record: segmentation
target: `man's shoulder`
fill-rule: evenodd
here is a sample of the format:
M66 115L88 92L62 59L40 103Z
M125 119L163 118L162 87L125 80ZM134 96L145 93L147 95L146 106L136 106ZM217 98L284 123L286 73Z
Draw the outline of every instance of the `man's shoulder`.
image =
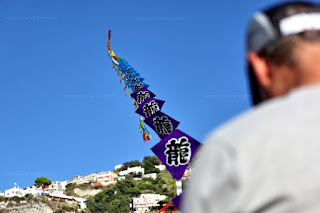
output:
M311 123L309 122L318 119L320 123L320 110L318 110L320 103L320 86L314 86L312 87L300 88L284 96L273 99L251 109L237 116L216 129L209 137L235 143L240 143L242 139L247 141L260 139L266 136L282 134L286 134L285 132L290 129L290 126L297 126L301 125L302 129L305 122Z

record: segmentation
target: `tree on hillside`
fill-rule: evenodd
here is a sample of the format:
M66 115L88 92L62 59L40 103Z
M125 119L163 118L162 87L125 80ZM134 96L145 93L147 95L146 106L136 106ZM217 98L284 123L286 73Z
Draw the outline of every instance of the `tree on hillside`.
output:
M126 190L129 188L134 187L136 183L136 181L134 181L132 177L128 176L130 177L126 177L126 179L121 181L117 181L116 186L115 184L114 188L117 192L118 193L122 194L126 194Z
M134 161L130 161L129 163L130 167L132 167L141 166L142 164L140 161L136 160Z
M46 186L51 184L51 180L50 180L45 177L38 177L37 179L36 177L35 184L37 186L43 186L41 187Z
M161 165L161 161L155 156L145 156L142 163L146 163L144 162L149 161L154 165Z
M155 168L155 166L152 162L148 160L144 160L143 166L144 170L145 175L146 174L154 173L158 173L161 171L157 168Z
M100 213L110 212L111 209L110 208L107 202L97 199L96 196L95 197L91 197L87 198L86 202L87 208L91 211L89 212Z
M135 197L139 195L140 193L141 195L141 192L139 188L137 187L131 187L133 188L128 188L126 192L126 193L132 195L130 196Z

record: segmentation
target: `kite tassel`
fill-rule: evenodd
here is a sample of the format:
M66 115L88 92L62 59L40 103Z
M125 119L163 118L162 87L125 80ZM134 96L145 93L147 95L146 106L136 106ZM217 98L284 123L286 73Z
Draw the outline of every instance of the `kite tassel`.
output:
M139 127L139 129L143 137L144 142L146 142L152 139L151 135L150 134L146 128L144 124L143 118L144 117L140 116Z

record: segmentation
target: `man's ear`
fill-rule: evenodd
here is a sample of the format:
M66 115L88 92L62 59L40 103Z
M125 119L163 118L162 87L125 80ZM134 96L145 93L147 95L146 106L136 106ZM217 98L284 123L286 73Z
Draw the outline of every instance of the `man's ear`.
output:
M248 52L247 54L247 58L251 65L252 65L253 71L259 83L263 88L267 89L270 87L271 81L271 74L265 58L260 57L257 53L252 52Z

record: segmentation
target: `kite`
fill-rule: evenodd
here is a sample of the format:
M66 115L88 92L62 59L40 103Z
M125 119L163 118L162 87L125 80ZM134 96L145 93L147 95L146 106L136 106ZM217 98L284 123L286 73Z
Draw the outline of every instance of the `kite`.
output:
M165 101L154 98L156 95L148 89L149 85L144 82L144 78L131 66L122 58L116 56L110 46L111 30L109 30L108 37L108 54L111 59L112 65L120 77L120 82L124 82L125 95L129 94L134 101L135 111L139 116L139 129L142 134L144 142L148 141L152 138L145 126L145 123L157 133L161 141L152 147L151 149L171 174L174 179L179 180L182 178L185 171L190 164L191 161L199 149L201 145L198 141L177 128L180 122L171 117L163 112L161 111ZM175 206L175 210L180 205L178 201L180 201L181 195L179 195L166 205L160 212L164 211L172 202Z

